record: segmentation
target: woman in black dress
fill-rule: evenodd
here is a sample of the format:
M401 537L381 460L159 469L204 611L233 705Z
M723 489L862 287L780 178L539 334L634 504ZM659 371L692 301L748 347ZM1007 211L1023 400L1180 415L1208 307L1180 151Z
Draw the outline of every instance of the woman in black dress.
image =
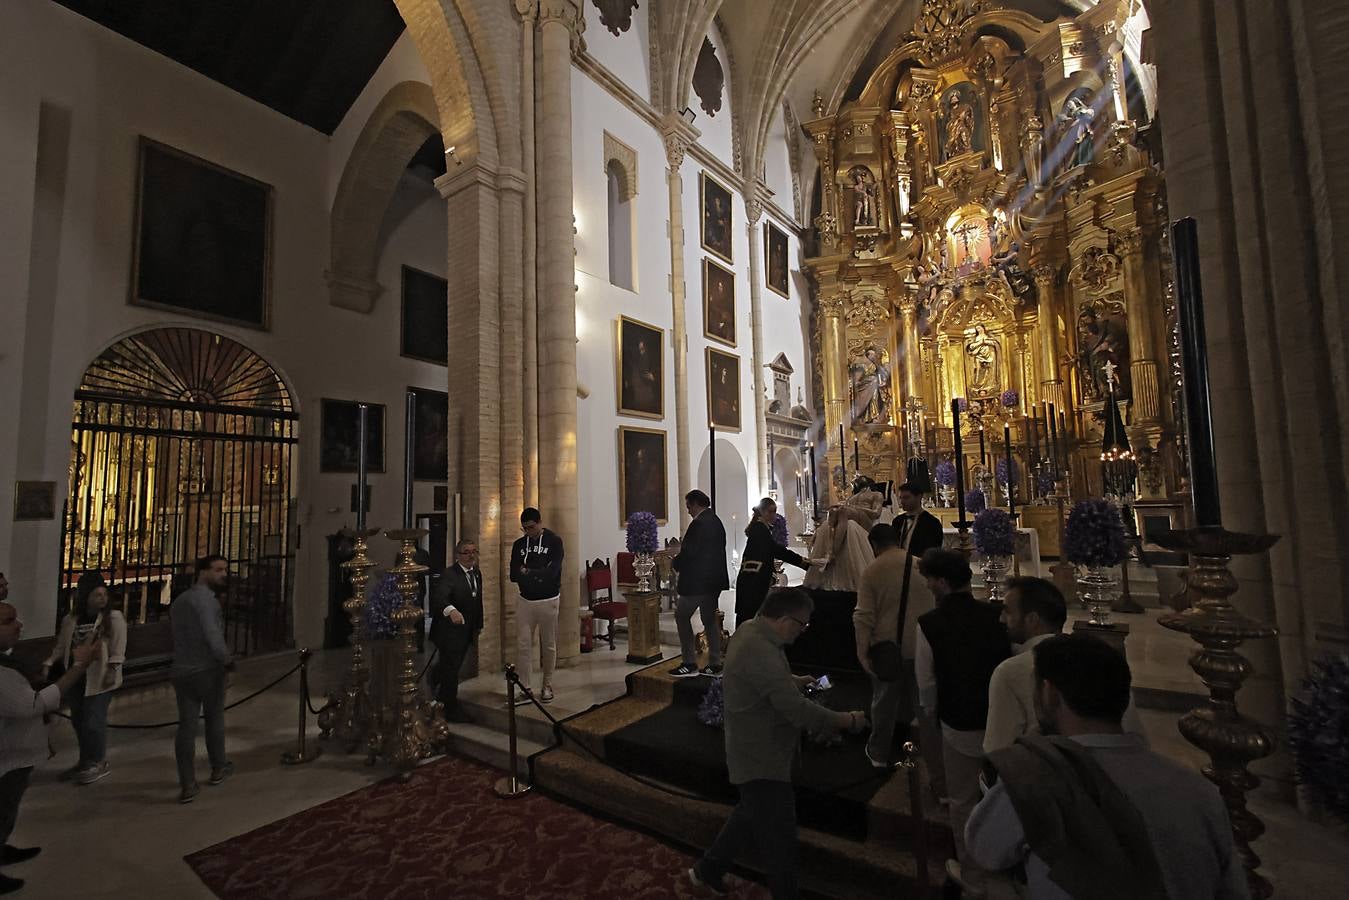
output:
M754 516L746 529L747 540L736 585L736 628L756 615L774 580L773 560L778 559L804 569L810 568L811 562L775 542L772 537L771 528L777 513L776 503L770 498L764 498L756 508Z

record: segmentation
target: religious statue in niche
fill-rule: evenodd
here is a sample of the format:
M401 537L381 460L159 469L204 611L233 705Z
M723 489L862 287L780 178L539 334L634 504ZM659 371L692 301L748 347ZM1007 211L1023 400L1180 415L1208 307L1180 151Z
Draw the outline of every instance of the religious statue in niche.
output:
M954 251L953 257L957 277L962 277L987 266L991 259L992 253L988 226L985 221L977 218L967 218L952 230L951 235Z
M955 86L946 94L942 102L943 117L941 122L943 131L943 139L942 143L944 159L948 160L979 148L981 143L978 135L975 108L976 98L973 87L967 82Z
M1077 325L1081 379L1084 398L1089 401L1100 401L1107 395L1110 376L1114 372L1117 399L1125 399L1131 396L1128 365L1129 357L1128 337L1125 325L1105 309L1088 305L1082 308L1079 314Z
M1041 185L1044 136L1043 131L1044 125L1040 117L1036 115L1031 115L1027 119L1022 137L1021 148L1028 183L1032 189L1037 189Z
M632 22L632 11L638 7L638 0L591 0L600 13L600 23L615 37L630 29Z
M1073 168L1091 163L1094 153L1094 134L1093 121L1096 114L1089 100L1089 94L1086 88L1080 88L1069 96L1057 120L1062 136L1062 140L1067 151L1066 168Z
M910 125L911 132L910 145L912 152L912 169L915 175L913 186L913 197L916 202L924 189L935 184L936 180L932 165L932 158L926 131L920 123L915 122Z
M973 398L991 397L999 392L999 369L1000 347L998 341L989 334L985 325L978 324L966 331L965 351L971 362L971 368L968 385L968 397Z
M892 405L891 386L891 373L886 352L870 344L850 363L849 372L854 422L865 424L889 424Z
M878 187L874 177L867 167L857 166L850 170L849 175L854 201L854 214L853 221L854 227L877 227L877 203Z
M700 101L700 107L711 118L721 109L724 83L724 74L722 66L716 56L715 48L709 38L705 37L695 66L691 84Z

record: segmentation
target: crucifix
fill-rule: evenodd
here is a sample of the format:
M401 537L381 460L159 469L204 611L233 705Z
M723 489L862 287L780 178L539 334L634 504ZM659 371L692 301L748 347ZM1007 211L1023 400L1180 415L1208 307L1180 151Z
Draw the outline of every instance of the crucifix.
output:
M971 247L971 238L977 239L977 235L981 232L983 226L977 222L970 222L961 226L954 231L955 235L960 238L964 251L963 256L958 265L969 261L972 256L974 256L974 252Z
M1108 360L1102 366L1105 376L1108 388L1113 387L1119 383L1114 373L1118 367L1114 362Z

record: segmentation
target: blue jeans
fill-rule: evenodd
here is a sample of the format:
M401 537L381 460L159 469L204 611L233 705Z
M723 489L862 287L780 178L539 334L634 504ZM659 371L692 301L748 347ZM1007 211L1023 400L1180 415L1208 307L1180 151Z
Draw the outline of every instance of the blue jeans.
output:
M207 750L212 770L220 770L228 762L225 751L224 728L225 672L222 666L213 669L177 676L173 680L178 709L178 725L175 737L175 751L180 787L185 789L196 784L195 767L195 748L198 718L204 715Z
M103 762L106 757L106 738L107 716L113 693L108 691L91 696L82 695L83 686L79 686L68 698L72 725L76 735L79 748L79 765L88 766Z

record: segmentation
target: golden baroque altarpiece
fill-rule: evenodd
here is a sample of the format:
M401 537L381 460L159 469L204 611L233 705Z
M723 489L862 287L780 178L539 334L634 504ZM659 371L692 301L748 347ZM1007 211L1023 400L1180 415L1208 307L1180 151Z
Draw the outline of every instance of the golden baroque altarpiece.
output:
M1122 30L1130 8L1127 0L1106 0L1079 17L1047 23L989 0L926 0L914 31L877 67L858 97L828 117L817 98L815 119L805 123L823 171L814 255L805 262L815 284L816 384L823 410L834 490L841 469L881 481L902 479L906 460L950 458L952 399L965 398L970 415L961 417L966 461L978 464L980 427L1002 455L1003 424L1010 424L1014 453L1024 463L1032 438L1044 447L1044 434L1027 434L1046 402L1067 413L1074 493L1100 495L1100 445L1111 384L1140 464L1138 499L1166 505L1185 487L1176 438L1162 173L1140 142L1137 118L1146 116L1141 99L1127 99ZM854 447L835 446L842 425Z

